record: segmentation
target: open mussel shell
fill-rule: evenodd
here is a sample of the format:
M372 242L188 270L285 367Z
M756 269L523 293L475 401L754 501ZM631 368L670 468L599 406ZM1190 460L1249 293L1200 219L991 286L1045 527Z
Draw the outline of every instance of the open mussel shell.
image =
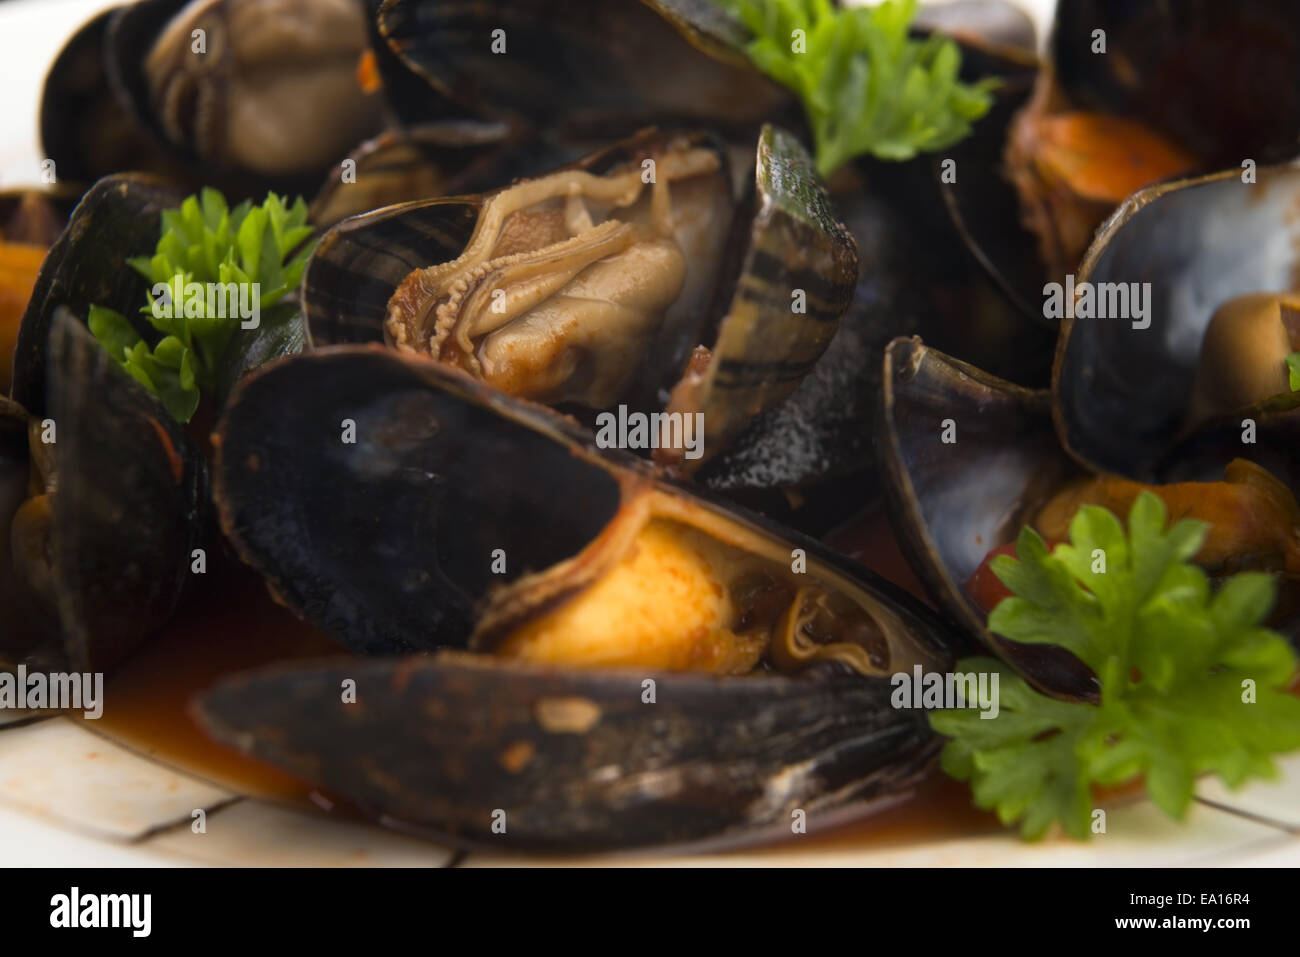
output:
M1136 4L1121 0L1059 0L1050 47L1050 98L1073 110L1087 111L1138 123L1190 159L1182 174L1239 166L1247 158L1260 164L1279 162L1293 155L1300 133L1295 105L1300 98L1300 10L1288 0L1244 0L1240 4L1195 0L1174 4ZM1068 271L1078 257L1063 250L1049 270L1037 238L1021 225L1021 203L1001 163L1006 127L997 132L990 116L976 126L974 134L949 152L957 161L957 180L941 185L956 222L981 263L1030 318L1055 324L1043 316L1042 283L1064 279L1047 272ZM997 111L1024 103L1025 96L1011 83L1000 92ZM1097 219L1109 211L1109 203L1096 202Z
M942 609L1038 687L1050 693L1086 698L1095 695L1092 674L1078 659L1059 648L1013 643L987 631L986 614L963 588L992 549L1013 541L1036 507L1079 470L1062 451L1053 430L1047 392L1022 389L925 346L915 339L896 339L885 352L880 445L890 516L903 550L929 592Z
M645 702L646 673L560 670L445 651L432 658L352 662L263 671L229 678L199 700L196 711L213 737L301 777L390 824L461 846L587 852L648 845L681 844L718 849L789 837L796 812L802 810L810 832L861 817L902 798L927 769L940 743L928 729L922 712L890 708L888 682L843 676L792 679L779 677L715 678L681 673L655 675L654 703ZM341 704L338 688L347 680L356 682L356 704Z
M1300 204L1300 163L1258 169L1256 183L1245 183L1240 169L1153 186L1134 195L1103 225L1080 267L1075 288L1090 282L1097 304L1106 303L1109 313L1124 312L1121 318L1063 318L1053 373L1054 416L1063 445L1077 458L1097 470L1117 472L1144 481L1155 477L1159 466L1184 437L1204 333L1218 307L1236 296L1259 292L1286 292L1293 289L1300 260L1300 223L1291 212ZM1137 295L1145 302L1145 316L1136 314Z
M679 295L666 310L657 333L621 389L625 398L658 407L657 391L678 383L692 347L709 344L708 361L693 366L673 397L669 411L703 414L705 455L724 449L756 414L782 401L817 361L836 333L839 317L849 305L858 272L854 239L835 215L805 149L789 134L769 125L759 134L750 196L733 224L731 193L718 143L708 136L665 136L651 130L581 160L572 167L598 174L617 166L637 165L656 153L698 146L718 154L719 170L673 186L675 238L685 253L686 275ZM379 210L341 222L324 237L308 265L304 280L304 308L313 344L385 341L385 324L393 294L415 269L454 260L464 249L485 203L495 194L420 201ZM677 465L698 466L700 459L679 461Z
M948 669L960 641L950 625L892 587L812 541L662 482L645 462L597 449L593 436L546 408L512 399L453 369L376 346L336 346L289 357L244 379L219 425L215 492L223 526L242 557L261 572L281 601L358 652L386 654L469 643L478 652L282 668L230 678L198 703L199 715L216 738L289 770L387 822L460 844L587 850L662 843L738 844L788 834L793 811L803 809L812 827L861 815L908 786L926 768L937 746L920 712L891 706L892 672ZM799 548L807 557L807 577L864 612L874 635L870 668L845 670L841 659L796 665L792 677L770 672L716 678L666 663L609 665L602 648L634 644L620 617L602 618L600 647L543 663L514 645L513 623L541 621L585 600L605 547L638 521L636 507L644 503L751 556L785 562ZM338 687L356 681L356 706L341 703Z
M61 308L53 317L48 355L46 418L30 424L31 441L52 449L52 473L46 493L27 500L7 528L17 537L21 526L28 547L14 545L15 573L24 584L39 583L36 595L28 594L53 627L43 646L0 649L5 658L59 663L78 671L111 669L168 620L181 599L196 557L210 530L206 465L193 443L152 395L118 368L81 322Z
M271 365L242 381L218 426L215 494L223 527L245 561L261 572L282 603L360 653L390 653L463 645L474 630L476 646L495 648L503 635L536 613L583 591L605 572L604 554L617 555L624 529L642 528L636 507L653 497L660 513L746 554L788 567L795 548L804 550L809 578L845 598L869 624L879 668L914 660L940 665L952 651L951 628L899 590L812 541L662 482L646 462L596 448L594 436L544 407L516 400L451 369L378 346L321 348ZM489 592L519 585L507 607L490 624L480 615Z
M426 0L389 0L379 12L379 29L397 55L437 91L479 115L498 119L513 115L541 129L601 130L604 135L624 135L649 124L683 123L749 129L794 107L791 95L753 67L740 49L744 41L743 26L710 0L577 0L517 0L508 4L455 5Z
M845 225L838 220L806 150L788 132L765 125L758 140L753 213L741 216L737 225L749 233L738 240L732 254L742 256L732 295L703 369L689 371L669 402L668 412L701 413L704 427L703 457L679 463L692 472L717 451L727 448L757 415L783 401L818 362L838 330L840 319L851 303L859 269L856 243Z
M1201 158L1209 168L1238 165L1246 157L1261 163L1279 162L1293 155L1300 136L1300 8L1290 0L1188 0L1178 3L1133 3L1128 0L1059 0L1050 48L1060 84L1069 98L1081 108L1132 117L1159 129ZM1104 31L1105 53L1094 52L1098 31Z
M475 602L501 577L492 573L492 550L503 549L512 578L526 568L548 567L580 550L618 510L618 483L603 470L571 466L574 437L559 441L502 417L508 398L484 387L474 404L440 392L429 384L453 375L430 361L402 358L388 349L335 347L304 353L302 361L279 363L246 379L233 397L218 428L215 490L223 525L245 560L263 574L280 602L361 653L391 653L463 644L472 626ZM356 428L357 445L341 441L349 422ZM541 528L534 519L549 515L566 516ZM566 429L543 417L549 429Z
M124 263L130 256L151 254L157 244L162 210L178 205L184 195L177 189L145 175L120 175L101 179L85 195L72 214L68 226L49 251L43 263L19 331L15 356L12 397L36 416L45 410L47 365L45 351L50 340L54 312L61 306L84 322L92 304L115 309L133 321L141 335L152 335L152 329L137 310L146 301L147 281Z

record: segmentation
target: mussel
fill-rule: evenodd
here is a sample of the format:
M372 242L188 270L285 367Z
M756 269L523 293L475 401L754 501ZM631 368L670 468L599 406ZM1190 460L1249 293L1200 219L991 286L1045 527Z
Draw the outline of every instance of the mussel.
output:
M32 416L12 401L4 408L6 496L3 501L5 594L13 601L0 648L2 664L32 663L54 670L105 671L119 663L172 616L195 569L207 566L200 554L210 537L206 465L190 438L174 423L157 398L120 371L81 322L61 308L52 316L45 380L48 393L42 416ZM14 482L28 472L21 495Z
M150 283L126 263L132 257L153 255L160 234L163 211L179 206L185 196L179 189L153 177L139 174L124 174L102 178L81 198L65 230L43 261L17 337L12 397L34 414L41 414L45 404L46 350L53 313L61 307L85 324L91 305L110 308L129 318L139 334L154 343L160 335L139 312L146 301ZM238 337L228 346L207 414L211 418L238 377L269 358L303 349L305 329L299 309L267 310L255 331Z
M355 0L142 0L99 15L74 36L55 62L46 81L40 112L43 146L62 179L88 182L110 173L133 169L154 172L178 182L199 181L240 191L314 188L325 170L342 159L353 145L380 131L386 119L383 95L358 80L358 68L369 45L366 3Z
M513 395L558 404L606 410L622 399L637 408L662 408L659 392L678 382L668 412L703 415L705 434L701 459L685 462L679 448L675 463L688 468L723 448L754 414L783 400L824 351L848 302L857 269L854 239L835 218L805 151L789 134L767 126L758 139L752 200L736 216L724 157L712 140L700 135L647 132L559 171L482 196L417 202L347 220L324 236L304 277L304 307L313 344L378 341L458 367Z
M649 671L560 669L463 653L443 652L431 657L353 661L246 673L223 681L194 705L200 721L217 741L289 771L390 826L465 848L589 853L669 844L682 851L733 848L829 829L904 801L937 755L939 741L929 732L922 712L891 709L887 681L847 675L726 677ZM356 704L341 704L339 688L355 682Z
M991 550L1012 541L1038 505L1064 484L1084 473L1062 450L1052 427L1048 393L1018 387L927 347L915 339L895 339L885 352L879 432L885 488L898 541L928 592L947 613L1040 688L1087 698L1092 693L1092 675L1072 656L1055 647L1014 644L986 630L987 609L980 606L966 587Z
M216 734L379 812L466 843L490 840L493 807L507 807L510 840L529 846L595 847L728 836L748 840L787 821L804 800L825 811L900 786L925 764L929 737L915 715L886 705L890 674L945 669L960 641L951 627L908 596L811 540L664 482L648 462L597 447L593 434L542 407L507 396L456 370L377 346L323 347L277 362L243 380L218 426L215 490L222 526L242 557L263 575L280 601L357 652L375 654L467 647L478 654L341 666L358 684L360 711L340 709L334 667L235 678L201 705ZM640 696L658 681L662 713Z
M1300 560L1300 509L1293 491L1300 480L1300 459L1293 453L1297 418L1279 412L1259 416L1257 444L1243 446L1240 422L1224 422L1195 433L1141 481L1079 463L1061 444L1053 424L1051 393L1018 388L907 338L893 342L886 355L881 432L886 485L897 537L915 570L938 605L1047 694L1087 699L1095 695L1094 678L1077 660L1057 647L1016 644L988 631L984 622L1003 591L987 568L988 558L1009 548L1023 526L1033 526L1050 544L1067 539L1069 522L1083 504L1101 505L1124 517L1138 494L1147 489L1160 496L1171 514L1206 521L1209 533L1195 559L1213 578L1248 569L1271 572L1283 583L1272 624L1295 636Z
M183 196L177 189L149 176L105 177L87 192L74 211L68 225L44 258L18 333L11 396L34 415L42 414L46 405L47 350L55 311L62 306L84 323L91 305L109 306L139 321L142 334L148 331L143 319L138 319L139 305L146 301L147 282L124 264L129 256L150 254L157 241L162 210L178 204Z
M1285 374L1287 339L1278 299L1296 288L1296 225L1287 211L1300 199L1300 165L1259 168L1253 182L1239 169L1154 186L1130 198L1103 227L1079 268L1077 289L1087 283L1093 302L1089 313L1063 318L1053 377L1054 410L1063 444L1081 461L1092 467L1146 480L1166 469L1177 446L1219 416L1233 417L1240 433L1243 420L1274 406L1295 405ZM1272 305L1272 331L1257 319L1257 309ZM1238 297L1268 294L1253 307ZM1236 301L1237 305L1215 320L1217 312ZM1252 385L1256 365L1263 379Z
M1128 194L1157 181L1219 169L1280 162L1293 154L1297 137L1291 104L1300 96L1296 8L1283 0L1250 0L1229 4L1192 0L1186 3L1145 5L1116 0L1062 0L1057 5L1049 59L1035 93L1009 129L1005 170L975 169L976 175L945 186L953 209L980 261L1031 315L1042 319L1041 285L1046 278L1060 283L1074 268L1100 224ZM1005 215L985 216L981 210L1018 207L1028 228L1014 228Z
M12 398L4 413L7 445L0 454L7 491L0 520L5 532L4 588L13 595L21 627L2 644L5 662L41 661L101 670L115 666L170 619L194 578L217 570L220 548L214 540L204 431L182 429L155 395L137 383L90 333L86 321L91 305L114 309L135 322L141 335L158 336L140 315L149 283L125 263L131 257L151 254L157 242L163 211L179 204L180 191L146 176L117 176L104 178L87 192L41 265L18 333ZM269 319L227 351L225 390L247 369L271 357L301 348L300 317L290 309L284 318ZM215 395L208 415L214 414L222 396Z
M277 363L243 381L217 429L216 495L223 526L246 560L262 572L283 602L357 651L373 653L465 645L486 651L506 646L526 657L545 658L548 643L579 635L599 637L574 618L538 620L543 610L568 615L582 611L579 595L607 604L610 617L646 630L640 653L666 656L660 664L731 672L753 669L752 637L766 634L781 619L795 645L805 617L830 643L818 654L849 654L864 671L899 657L919 622L938 635L942 628L895 592L808 540L777 536L754 519L664 483L648 462L597 447L593 434L542 407L520 402L453 370L378 347L328 347ZM630 598L625 583L648 576L681 593L682 607L669 609L656 589ZM869 645L876 665L844 646L845 641ZM327 507L347 497L356 508ZM327 391L316 386L323 376L334 384ZM529 481L518 481L525 462Z
M718 151L683 139L648 147L639 163L637 155L597 173L575 168L513 185L479 201L474 230L457 256L411 272L390 297L384 327L386 341L401 351L428 356L465 370L509 394L553 404L574 403L602 409L620 398L657 339L675 341L690 338L709 297L730 221L730 190Z
M753 67L742 51L745 29L717 4L704 0L517 0L509 4L450 5L429 0L389 0L378 12L378 30L399 58L438 91L477 116L493 119L515 118L534 127L568 135L598 131L604 137L627 135L646 125L700 124L733 129L748 139L762 122L793 118L793 95Z

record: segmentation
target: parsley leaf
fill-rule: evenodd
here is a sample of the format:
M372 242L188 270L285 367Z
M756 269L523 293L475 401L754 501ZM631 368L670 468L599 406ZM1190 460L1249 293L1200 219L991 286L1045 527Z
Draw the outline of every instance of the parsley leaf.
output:
M718 0L754 34L744 50L757 67L801 96L814 138L818 170L825 176L856 156L868 154L884 160L905 161L921 152L940 150L969 135L972 123L989 111L995 80L987 79L973 85L960 82L961 51L953 40L934 34L918 41L908 34L919 0L887 0L874 7L839 8L830 0Z
M1300 352L1296 352L1288 355L1285 360L1287 366L1289 379L1289 386L1292 391L1300 391Z
M190 421L204 392L220 391L224 363L231 361L231 344L240 331L241 316L217 296L211 316L205 287L207 283L257 285L259 324L274 325L292 305L282 301L297 288L315 243L304 243L314 230L306 224L307 206L300 196L291 207L272 192L260 207L245 201L231 210L219 191L207 188L185 199L179 207L161 212L161 235L153 255L130 258L127 264L153 284L141 311L163 336L152 348L126 317L109 308L91 305L88 322L92 332L129 374L160 397L170 414L180 422ZM179 280L183 288L190 283L203 284L203 296L172 302L171 315L163 308L155 309L154 289L159 283L174 291Z
M932 712L931 727L948 738L940 763L950 776L970 781L976 806L995 811L1005 825L1018 823L1023 838L1039 838L1058 820L1068 834L1082 840L1089 836L1093 785L1116 786L1144 775L1148 796L1169 816L1181 820L1190 801L1196 775L1212 772L1232 788L1251 778L1274 776L1271 755L1300 748L1300 700L1284 691L1297 669L1296 655L1284 637L1262 626L1275 600L1276 584L1268 573L1240 572L1212 594L1207 574L1191 562L1205 537L1205 523L1184 519L1165 529L1166 509L1160 497L1145 491L1130 509L1127 534L1114 514L1097 506L1083 506L1070 525L1070 541L1049 552L1041 537L1028 526L1017 537L1017 559L1000 555L991 567L1012 593L989 616L989 629L1016 642L1061 645L1076 654L1100 678L1100 704L1060 701L1039 693L995 659L975 658L957 663L958 672L999 672L999 711L993 719L968 708Z

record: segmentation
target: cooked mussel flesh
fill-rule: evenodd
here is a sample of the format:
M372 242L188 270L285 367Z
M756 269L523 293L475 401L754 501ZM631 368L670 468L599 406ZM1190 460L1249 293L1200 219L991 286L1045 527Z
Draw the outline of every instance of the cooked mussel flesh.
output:
M682 324L694 322L713 278L703 269L688 270L688 261L706 266L717 259L728 221L725 185L716 151L677 142L639 164L625 164L600 176L575 168L510 187L485 200L470 241L457 259L413 272L393 294L385 327L387 338L398 350L431 356L465 370L508 393L549 403L576 402L598 408L613 404L656 336L679 337Z
M357 82L356 69L367 42L364 4L358 0L192 0L174 14L159 31L142 63L152 111L168 140L215 164L265 175L283 175L315 171L341 159L352 145L377 131L376 102Z

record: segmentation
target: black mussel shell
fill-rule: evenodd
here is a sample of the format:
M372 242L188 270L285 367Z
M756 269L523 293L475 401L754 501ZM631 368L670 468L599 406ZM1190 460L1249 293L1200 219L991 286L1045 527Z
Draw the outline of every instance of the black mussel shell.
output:
M101 179L85 195L72 214L67 228L47 254L22 321L15 354L12 397L34 415L42 415L46 400L47 352L55 310L61 306L83 322L92 304L112 308L130 318L142 335L153 334L146 320L138 314L139 305L146 302L147 281L124 263L131 255L151 255L158 240L162 210L178 205L184 195L177 189L145 175L122 175Z
M851 304L859 270L857 247L850 231L837 217L808 153L790 133L767 124L759 135L755 168L755 191L750 208L737 218L730 256L740 264L729 269L718 298L730 297L712 343L706 369L689 373L670 403L667 411L700 412L704 426L703 459L681 463L688 473L730 445L763 411L780 405L819 362L838 331L840 320Z
M47 553L57 625L53 647L0 649L0 655L57 663L79 671L109 671L168 620L179 603L194 568L211 530L206 465L194 444L166 412L158 399L120 370L80 321L61 309L53 317L49 350L47 418L40 423L43 442L48 425L53 452L55 487L50 497Z
M526 569L546 568L581 550L617 512L618 482L607 472L574 459L575 436L564 425L544 420L560 439L502 416L508 400L494 391L470 403L432 387L445 376L439 366L379 347L334 348L306 352L299 362L280 363L243 381L219 423L215 490L223 526L245 560L263 574L281 602L357 651L372 653L419 650L462 643L469 633L475 604L493 583L511 580ZM510 557L508 576L493 575L491 551L500 548ZM356 445L342 442L349 421L355 425Z
M197 702L198 717L215 738L288 770L389 824L465 847L589 852L648 845L689 844L692 849L733 847L789 837L799 820L811 832L863 816L900 798L926 772L939 744L920 711L891 708L889 681L848 676L715 678L683 673L654 674L654 703L645 702L647 675L639 672L561 670L444 651L431 658L353 662L257 672L228 679ZM340 688L348 680L356 681L356 704L340 704Z
M1146 299L1146 317L1063 318L1053 374L1054 416L1063 445L1078 459L1096 470L1116 472L1140 480L1155 480L1159 466L1183 438L1204 333L1218 306L1238 295L1257 292L1284 292L1293 288L1300 257L1300 224L1291 213L1300 202L1300 163L1258 169L1256 183L1244 183L1241 169L1149 187L1127 200L1099 231L1078 272L1077 285L1088 281L1096 291L1108 283L1107 301L1120 302L1109 291L1126 290L1132 313L1135 291Z
M542 129L601 130L605 137L625 135L650 123L678 123L751 128L792 108L792 96L751 66L738 47L744 42L743 28L717 5L706 0L562 0L517 0L508 4L452 5L426 0L389 0L379 12L379 30L399 57L438 91L476 114L497 119L514 116Z
M901 546L927 589L943 610L1041 689L1049 693L1086 698L1095 696L1093 674L1076 658L1060 648L1014 643L987 631L987 615L963 588L991 550L1014 540L1033 509L1079 471L1060 448L1051 421L1047 392L1026 390L928 348L915 339L897 339L887 348L884 366L881 434L882 458L891 519ZM943 441L950 426L954 442Z
M853 584L867 603L877 603L903 637L942 660L952 646L951 629L899 590L816 543L783 529L766 527L761 519L662 484L648 463L596 448L595 436L542 406L515 400L452 369L374 345L318 349L273 364L242 381L218 426L215 494L223 527L244 559L262 574L283 603L354 650L370 654L462 645L470 632L480 600L493 588L576 555L608 525L620 508L622 487L629 482L649 483L686 503L780 546L783 553L796 548ZM497 552L509 556L505 575L493 569Z

